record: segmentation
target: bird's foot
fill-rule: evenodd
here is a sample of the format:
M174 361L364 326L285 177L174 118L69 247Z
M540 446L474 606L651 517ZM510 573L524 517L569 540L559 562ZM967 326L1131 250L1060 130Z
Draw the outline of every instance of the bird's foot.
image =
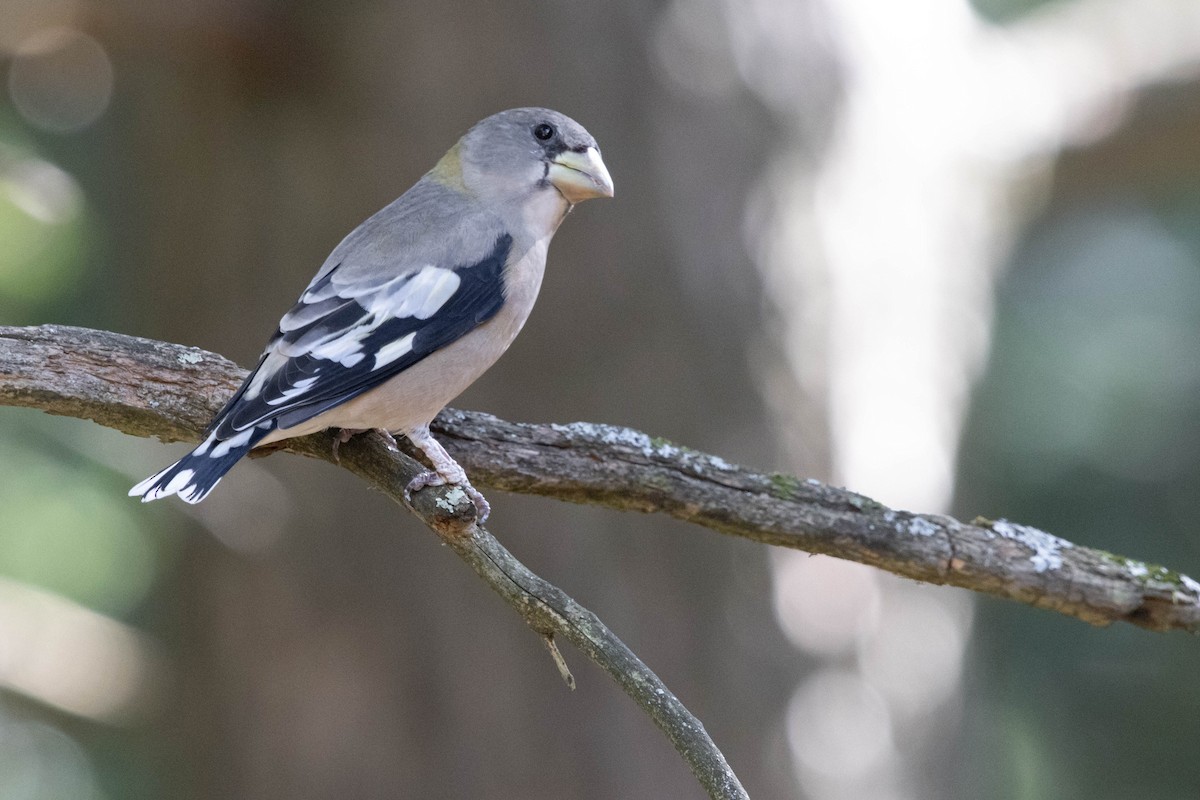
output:
M428 458L434 469L420 474L410 482L405 491L405 500L411 504L411 492L416 491L426 486L450 484L459 487L471 500L475 507L477 523L483 524L490 514L490 506L482 494L471 485L464 470L445 450L431 434L427 424L411 428L405 432L408 437Z
M464 472L460 468L448 475L434 470L430 470L420 473L410 481L405 490L404 497L407 503L411 504L411 493L429 486L454 485L460 488L472 502L476 510L477 522L482 525L490 515L490 505L484 496L470 484Z

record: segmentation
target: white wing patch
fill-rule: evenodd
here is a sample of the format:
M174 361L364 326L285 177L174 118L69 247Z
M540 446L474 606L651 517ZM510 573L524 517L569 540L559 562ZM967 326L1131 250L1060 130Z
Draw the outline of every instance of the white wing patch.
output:
M221 430L227 435L254 420L260 421L304 406L311 396L311 404L327 403L341 391L354 391L376 371L386 369L416 352L416 333L464 324L468 329L478 322L471 315L457 312L444 323L436 318L459 293L465 281L496 280L499 261L482 278L473 274L465 278L454 269L425 265L380 282L355 281L338 286L335 275L329 273L302 295L301 300L280 322L279 332L241 395L239 408ZM211 458L221 458L249 442L238 435L219 443L205 443L200 450L211 449ZM476 289L458 304L484 302L495 304L498 295Z
M316 358L337 362L347 368L352 367L364 358L362 350L363 341L373 332L379 323L368 317L366 323L347 330L334 332L313 341L305 337L289 348L280 347L280 351L292 355L301 355L306 353Z
M415 331L395 341L391 342L379 349L375 356L375 363L373 369L377 370L412 351L415 337Z
M426 265L410 277L393 280L381 287L369 297L358 299L372 315L380 316L384 315L396 318L413 317L424 320L433 316L459 288L462 279L452 270Z
M346 368L352 368L366 357L362 344L388 319L412 318L425 320L437 313L461 286L461 278L452 270L426 265L414 272L392 280L370 291L359 294L348 292L344 286L339 295L355 300L364 311L360 324L334 331L315 329L290 342L279 342L245 393L246 399L253 399L259 395L266 380L284 364L285 359L305 355L337 363ZM298 308L285 317L280 330L295 330L318 320L324 310L315 309L316 304L332 301L333 293L327 286L319 292L307 292L301 300L314 305ZM375 368L393 362L412 350L412 336L407 336L383 348L375 357ZM301 392L270 402L277 406Z
M279 405L288 401L295 397L303 394L315 384L318 380L320 376L314 376L304 379L298 380L289 388L283 391L281 396L267 400L268 405Z

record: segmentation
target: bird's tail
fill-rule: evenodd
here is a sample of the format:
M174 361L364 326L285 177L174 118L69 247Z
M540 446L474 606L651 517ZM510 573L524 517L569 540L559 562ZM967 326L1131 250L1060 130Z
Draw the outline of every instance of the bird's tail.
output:
M139 496L146 502L177 494L183 500L192 504L199 503L213 490L222 477L274 427L274 422L268 422L242 432L226 440L218 440L215 432L209 435L202 444L174 464L139 483L128 492L129 496Z

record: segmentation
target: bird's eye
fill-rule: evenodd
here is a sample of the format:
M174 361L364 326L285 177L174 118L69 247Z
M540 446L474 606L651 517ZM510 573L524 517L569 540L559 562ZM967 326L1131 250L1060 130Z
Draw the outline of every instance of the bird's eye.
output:
M555 135L556 131L552 125L545 123L541 123L534 127L533 132L534 136L539 140L546 141L550 139Z

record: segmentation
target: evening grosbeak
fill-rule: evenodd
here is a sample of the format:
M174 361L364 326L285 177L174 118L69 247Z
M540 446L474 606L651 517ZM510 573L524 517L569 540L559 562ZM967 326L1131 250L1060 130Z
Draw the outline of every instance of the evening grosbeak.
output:
M574 205L588 198L613 196L613 184L594 138L580 125L562 114L542 108L521 108L500 112L477 123L407 192L358 226L334 249L292 309L285 314L253 371L208 427L204 441L181 460L134 486L129 494L149 501L175 494L191 504L202 501L231 467L254 447L335 427L347 432L371 429L405 434L428 458L434 468L412 480L405 494L429 485L456 484L473 500L481 522L489 515L489 504L470 484L465 473L430 433L429 423L444 406L463 391L504 353L527 319L539 291L550 239Z

